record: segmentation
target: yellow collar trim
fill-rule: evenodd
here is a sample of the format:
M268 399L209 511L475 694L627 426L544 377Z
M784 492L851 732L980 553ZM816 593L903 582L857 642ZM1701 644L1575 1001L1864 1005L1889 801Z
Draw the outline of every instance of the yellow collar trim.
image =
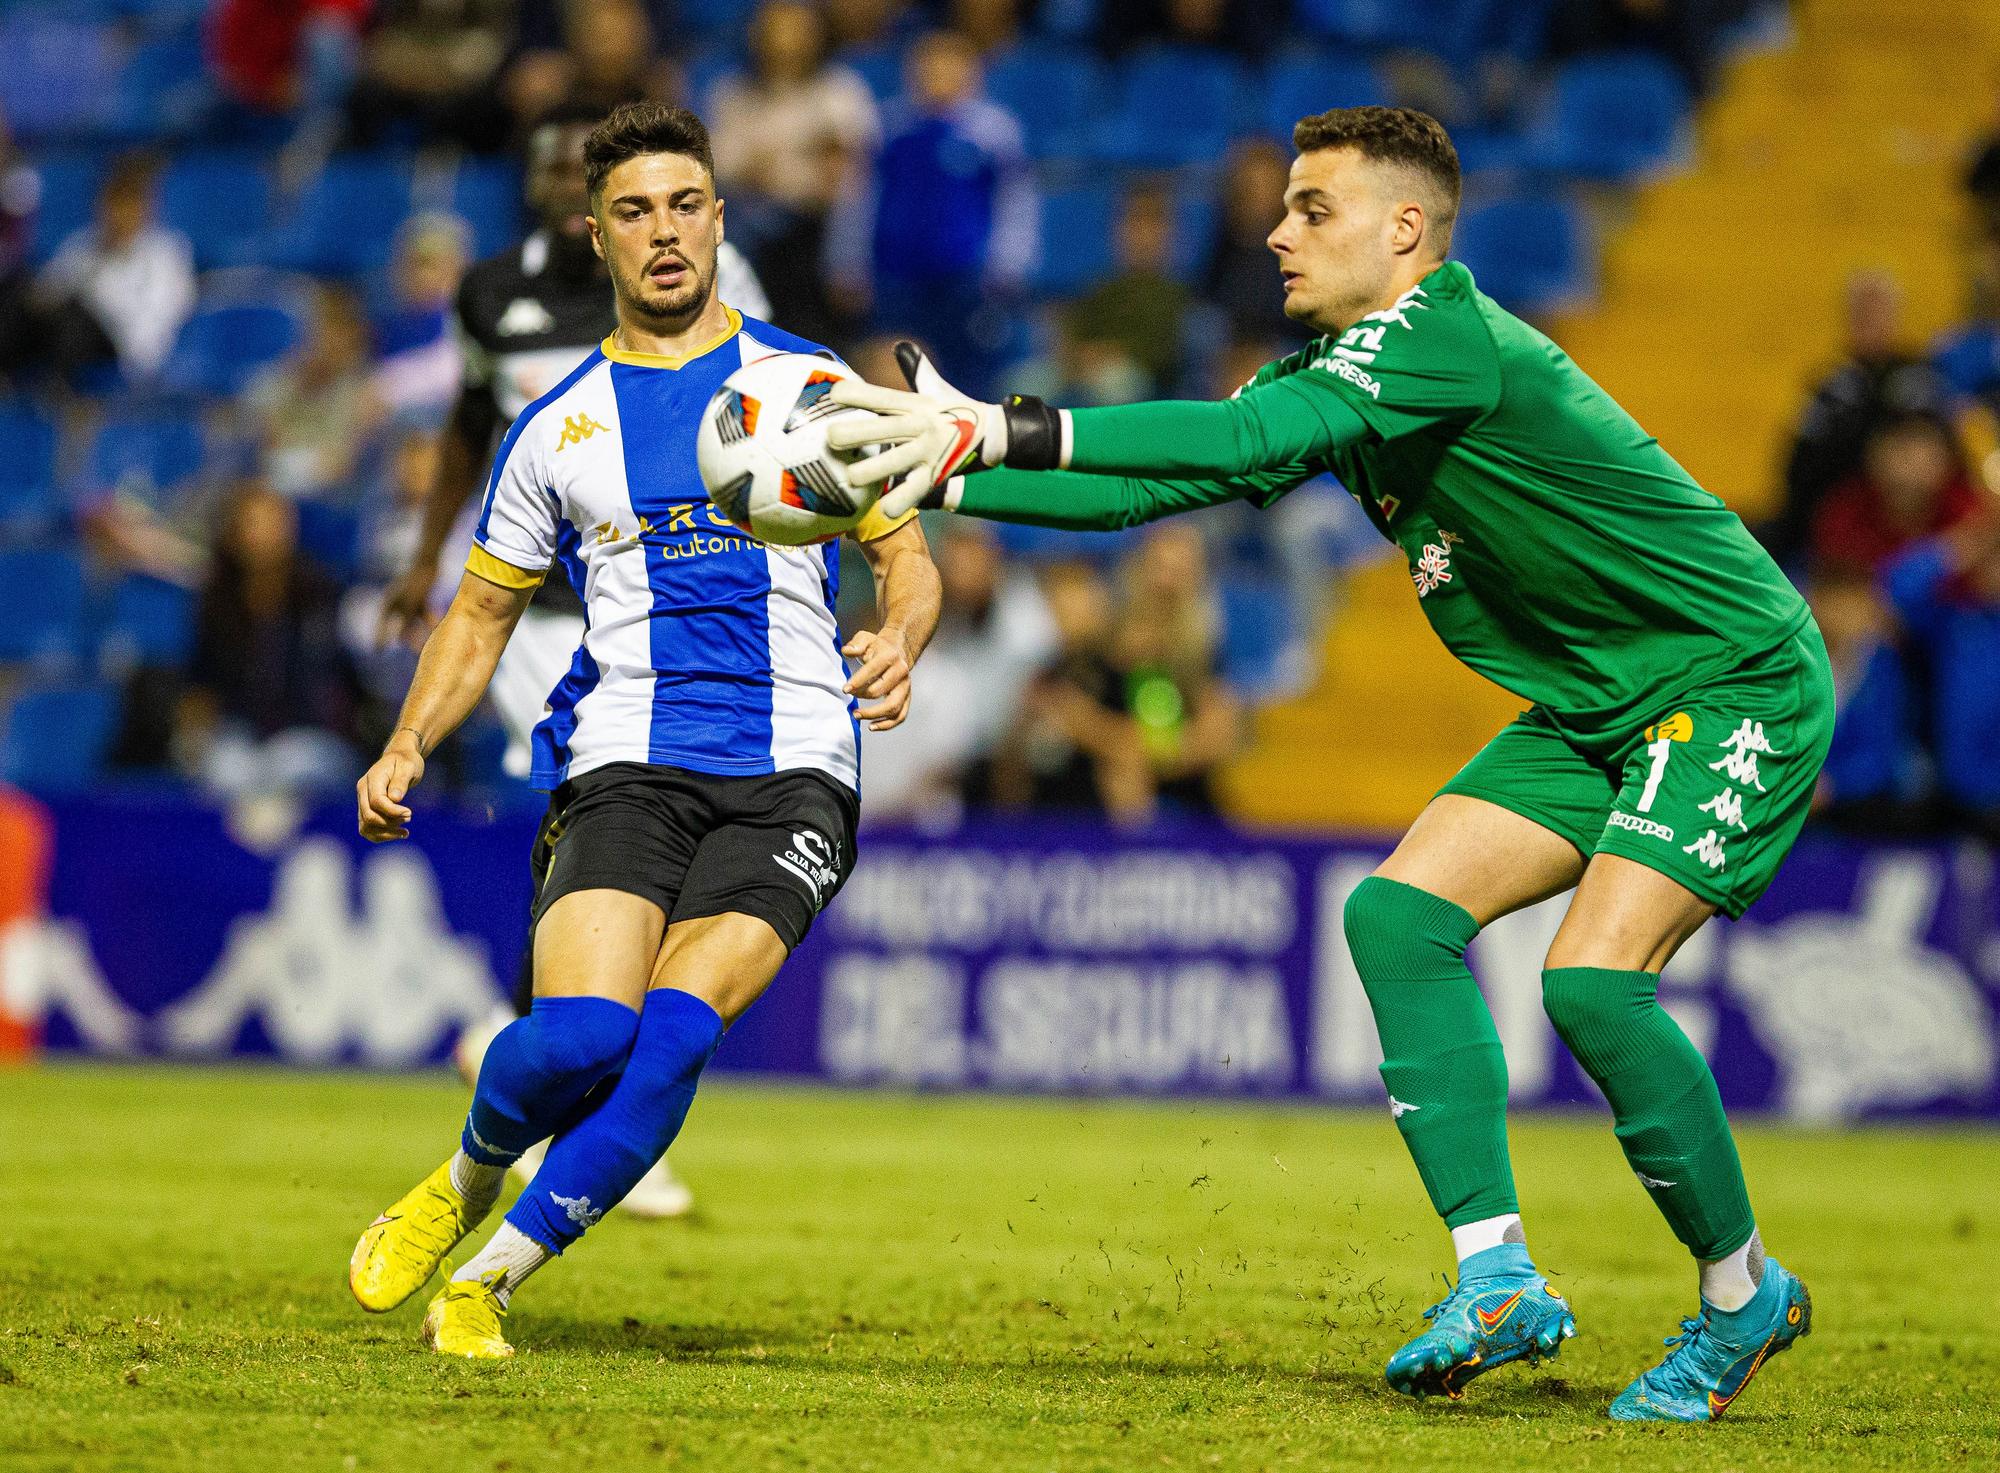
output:
M600 347L603 356L611 362L636 366L677 370L720 347L738 333L742 324L741 316L734 308L724 307L729 326L719 335L685 355L672 356L630 351L617 346L615 332L604 339Z

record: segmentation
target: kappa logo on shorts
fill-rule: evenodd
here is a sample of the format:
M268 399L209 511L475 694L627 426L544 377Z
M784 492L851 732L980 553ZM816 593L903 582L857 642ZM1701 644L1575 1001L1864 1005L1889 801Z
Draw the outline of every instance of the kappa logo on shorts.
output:
M839 877L839 843L814 831L798 830L793 833L790 846L784 851L773 856L776 863L803 881L813 893L816 905L822 905L827 894Z
M1670 826L1645 818L1619 811L1612 811L1607 820L1607 827L1628 829L1643 835L1667 841L1675 840L1675 830Z

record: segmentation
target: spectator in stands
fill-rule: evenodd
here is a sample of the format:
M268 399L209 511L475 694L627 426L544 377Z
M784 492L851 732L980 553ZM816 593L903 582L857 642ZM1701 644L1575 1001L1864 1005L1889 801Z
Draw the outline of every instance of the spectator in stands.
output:
M249 120L278 118L301 111L318 112L343 102L359 56L359 32L375 0L219 0L209 11L205 48L224 97Z
M1288 345L1302 341L1303 333L1283 311L1284 296L1275 258L1265 241L1276 223L1276 202L1283 197L1292 155L1270 139L1254 138L1241 141L1231 151L1224 173L1224 195L1221 225L1214 246L1201 275L1205 296L1226 315L1232 331L1239 337L1264 339Z
M560 9L562 47L538 47L523 51L508 68L502 89L521 132L531 128L540 118L560 109L591 109L605 115L622 103L649 99L666 102L679 100L676 74L657 54L654 21L639 0L575 0Z
M1018 353L1019 299L1035 257L1039 207L1017 120L984 95L978 54L967 41L949 32L930 32L913 43L906 64L907 95L896 105L863 187L853 192L832 226L828 266L852 304L872 304L877 330L922 338L968 392L991 396L999 370Z
M1907 346L1902 321L1902 293L1894 278L1882 271L1863 271L1849 279L1845 299L1846 359L1817 386L1793 439L1786 462L1782 500L1778 513L1758 530L1761 540L1779 562L1793 568L1806 552L1821 504L1832 490L1861 470L1864 447L1876 426L1893 416L1946 413L1946 388L1938 373Z
M1171 249L1174 232L1173 199L1168 189L1155 183L1132 187L1124 198L1116 232L1116 271L1094 287L1070 306L1066 314L1069 331L1079 343L1110 345L1144 374L1144 390L1133 397L1157 397L1170 391L1183 379L1183 346L1193 294L1171 271Z
M1151 794L1143 749L1123 705L1121 680L1112 660L1113 598L1106 580L1091 563L1074 560L1045 568L1040 586L1056 631L1056 650L1047 667L1023 693L1012 727L995 753L990 797L1000 807L1099 812L1138 822L1150 814Z
M33 277L30 265L30 253L41 194L41 178L17 150L4 119L0 117L0 377L15 377L33 361L38 349L31 299Z
M1051 402L1083 407L1130 403L1150 396L1150 377L1115 339L1082 336L1072 313L1056 313L1051 353L1023 365L1009 377L1023 393L1033 393Z
M1285 34L1288 8L1277 0L1102 0L1097 30L1100 47L1114 55L1144 43L1239 52L1247 56L1261 55L1275 38Z
M1878 424L1865 445L1861 472L1835 489L1827 498L1814 522L1813 559L1818 570L1871 576L1912 543L1958 526L1977 512L1979 502L1948 424L1931 414L1906 414Z
M356 479L384 413L372 383L369 328L358 298L345 288L322 284L314 293L311 317L300 349L254 382L247 397L259 447L261 471L275 490L293 498L352 502L358 490Z
M756 195L797 211L822 215L830 208L852 165L872 148L879 128L875 105L866 85L850 68L829 62L826 23L821 10L800 0L765 0L751 19L748 35L752 70L727 76L715 88L707 111L718 176L731 191Z
M195 650L179 709L176 740L182 763L217 795L232 800L280 792L328 793L351 787L354 760L347 741L352 732L355 686L336 631L337 586L328 574L299 551L296 509L288 499L257 480L240 486L226 510L213 567L198 604Z
M1659 53L1675 66L1692 94L1699 96L1709 90L1721 29L1749 14L1753 0L1556 0L1547 23L1545 55L1556 61L1587 53L1640 50Z
M824 8L835 52L857 52L871 49L890 41L900 26L909 21L915 9L910 0L825 0Z
M1971 311L1967 322L1943 336L1934 347L1932 361L1959 411L1984 413L1989 426L2000 421L2000 233L1982 241L1974 252L1970 280Z
M440 416L457 396L462 368L459 348L452 330L451 314L458 287L470 262L470 231L457 216L432 213L413 217L401 230L391 267L392 303L375 320L373 334L377 363L374 379L375 394L387 411Z
M1957 815L1990 842L2000 841L2000 517L1989 511L1948 533L1917 544L1889 566L1882 582L1888 597L1928 671L1931 688L1929 719L1941 793Z
M349 142L361 148L440 141L468 150L492 151L510 143L509 116L493 85L511 42L514 0L379 0L363 44L360 71L348 96Z
M1123 681L1124 706L1143 752L1151 803L1186 812L1216 812L1219 805L1212 781L1220 766L1240 745L1241 705L1220 676L1221 614L1200 529L1177 521L1150 527L1122 570L1123 596L1113 639L1113 659Z
M751 70L726 76L715 88L707 111L719 184L729 202L731 234L755 260L778 323L818 341L847 335L828 291L824 266L827 220L835 204L855 187L858 174L879 133L874 97L856 72L830 60L825 13L803 0L765 0L752 18L749 31Z
M145 383L157 374L196 301L193 252L187 237L157 220L159 162L149 155L134 154L117 161L99 190L95 221L69 238L42 272L35 286L35 311L48 360L66 378L115 365L128 383Z
M1809 591L1812 609L1831 656L1838 707L1834 736L1815 797L1815 818L1835 826L1865 832L1906 834L1925 829L1932 817L1921 797L1923 782L1914 724L1909 676L1892 628L1892 617L1872 578L1835 569L1814 579Z
M1022 31L1024 6L1021 0L948 0L946 7L950 28L970 42L985 61L990 61L1016 43Z
M942 533L935 553L944 591L940 623L913 682L923 711L893 731L869 734L869 778L863 795L864 813L872 819L894 816L940 819L955 817L964 802L982 802L989 789L993 756L1015 716L1023 692L1055 651L1055 626L1032 574L1007 562L994 527L955 517Z
M1976 145L1972 152L1964 180L1965 188L1974 208L1978 227L1990 242L2000 242L2000 88L1996 88L1994 130Z

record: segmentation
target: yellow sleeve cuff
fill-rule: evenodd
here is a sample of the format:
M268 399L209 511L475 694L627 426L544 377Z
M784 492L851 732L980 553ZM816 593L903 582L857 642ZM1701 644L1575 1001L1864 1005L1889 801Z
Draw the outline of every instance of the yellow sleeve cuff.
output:
M878 504L869 509L851 530L851 535L859 542L872 542L888 535L911 521L917 514L914 509L892 519L884 516Z
M473 545L466 564L466 571L499 586L516 590L536 587L543 582L548 569L535 572L525 570L496 557L480 546Z

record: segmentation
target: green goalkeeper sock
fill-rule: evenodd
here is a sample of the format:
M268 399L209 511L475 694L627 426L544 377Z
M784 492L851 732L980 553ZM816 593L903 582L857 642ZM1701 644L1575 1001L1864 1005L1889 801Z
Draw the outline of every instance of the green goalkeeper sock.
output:
M1657 1001L1657 973L1576 967L1544 971L1544 1003L1555 1029L1610 1102L1618 1138L1629 1163L1681 1241L1701 1260L1722 1260L1748 1242L1755 1228L1742 1171L1714 1078L1704 1057Z
M1350 950L1372 1008L1384 1052L1381 1070L1393 1115L1436 1209L1450 1228L1519 1211L1506 1143L1507 1068L1493 1019L1464 960L1465 949L1480 927L1471 915L1453 902L1401 882L1370 876L1352 891L1343 915Z

